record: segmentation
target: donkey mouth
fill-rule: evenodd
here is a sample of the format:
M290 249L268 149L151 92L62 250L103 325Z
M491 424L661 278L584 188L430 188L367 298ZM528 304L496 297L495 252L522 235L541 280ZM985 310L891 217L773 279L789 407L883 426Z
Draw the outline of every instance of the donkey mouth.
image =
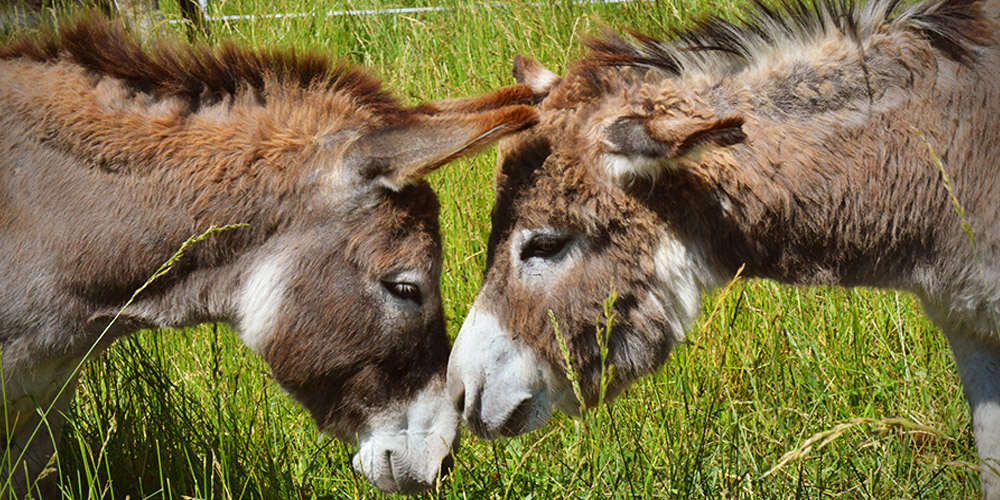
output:
M352 465L356 472L362 474L378 488L384 492L408 495L422 492L434 487L438 481L448 476L454 465L453 455L460 447L460 439L457 432L458 424L456 414L452 433L442 433L404 430L394 433L378 433L360 442L360 448L353 458Z
M380 490L384 492L408 495L420 493L434 487L438 480L447 476L453 468L454 460L450 453L441 458L436 467L430 460L414 460L405 453L392 450L383 450L379 453L366 453L359 451L355 456L353 462L354 469L365 476Z
M354 469L365 476L382 491L391 493L414 494L434 487L438 480L448 475L454 463L453 454L460 447L459 426L459 416L448 397L443 377L436 377L406 405L398 405L373 415L369 421L369 427L365 434L359 436L359 449L353 460Z
M542 410L540 405L536 404L537 398L532 397L522 400L513 410L499 430L501 435L510 437L529 432L543 425L548 420L550 412ZM544 417L540 418L540 413L545 413Z

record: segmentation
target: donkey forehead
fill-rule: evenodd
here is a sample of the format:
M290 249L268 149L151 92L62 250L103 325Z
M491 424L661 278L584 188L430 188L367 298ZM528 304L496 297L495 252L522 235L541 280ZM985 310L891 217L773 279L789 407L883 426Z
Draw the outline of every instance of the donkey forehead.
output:
M624 187L608 179L606 163L613 147L610 141L613 124L624 117L659 117L700 116L704 113L702 97L711 100L714 90L648 73L638 73L628 68L600 78L581 70L569 74L539 106L539 124L501 142L497 174L498 209L503 210L502 203L506 197L511 210L516 209L523 220L562 217L584 225L591 225L594 218L609 224L619 221L653 217L655 201L650 199L653 188L646 179L638 179ZM666 185L655 188L662 198Z
M503 141L499 150L496 180L497 197L493 220L495 241L513 229L551 227L596 237L621 227L633 232L654 233L656 224L663 224L655 200L650 199L653 187L648 179L638 179L632 184L624 187L608 179L605 172L604 127L623 114L652 112L652 86L643 85L643 98L627 103L627 96L609 94L596 101L568 107L543 104L538 125ZM665 191L657 188L659 196L665 196Z
M439 213L439 202L436 194L426 181L419 181L398 191L377 187L375 196L379 201L372 211L370 217L363 217L358 222L363 225L359 230L359 234L371 234L387 243L397 242L401 243L405 242L422 247L440 247L440 241L438 217Z
M415 268L433 273L439 272L441 256L441 243L438 219L439 205L435 194L426 182L420 181L397 192L385 188L377 187L356 194L351 202L336 204L333 210L316 210L309 213L303 223L325 234L322 238L329 241L331 250L347 256L361 268L373 274L378 274Z
M567 138L560 146L554 148L549 144L559 144L560 138L542 134L524 137L509 146L500 154L496 188L497 198L493 216L494 232L505 234L514 227L529 228L551 227L592 236L599 236L615 228L629 227L638 228L651 224L656 215L643 198L645 190L638 188L627 191L597 175L591 162L598 161L590 146L578 137Z
M588 146L599 150L606 143L607 126L624 117L657 118L706 117L713 114L710 110L728 110L739 104L731 101L731 93L724 83L700 77L683 78L667 75L655 69L613 66L596 68L584 65L572 69L550 92L538 107L540 123L531 130L559 138L559 144L570 144L569 137L580 140L572 145L575 151L586 151Z
M587 64L572 67L540 104L539 111L543 120L546 111L562 109L595 109L607 108L613 112L626 113L649 111L658 102L663 103L674 99L676 95L685 95L695 82L691 81L682 82L657 70L637 67L621 66L594 67Z

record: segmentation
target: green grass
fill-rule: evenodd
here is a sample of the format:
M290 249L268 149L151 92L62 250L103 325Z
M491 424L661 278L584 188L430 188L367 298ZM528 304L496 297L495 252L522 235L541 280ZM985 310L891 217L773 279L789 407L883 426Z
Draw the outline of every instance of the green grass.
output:
M968 413L946 342L909 295L889 292L782 287L770 282L738 282L726 295L706 298L702 318L662 370L626 391L613 406L589 413L582 422L557 416L548 427L518 438L488 443L465 435L454 472L429 498L467 499L580 498L970 498L978 495L974 448ZM269 381L268 370L226 327L209 325L189 330L146 332L118 344L86 367L61 446L57 471L66 499L208 498L217 499L379 498L383 496L350 469L351 449L317 433L308 415ZM469 0L421 0L388 6L451 5L459 8L450 12L329 18L323 16L214 23L212 40L233 36L257 45L279 44L321 49L369 67L409 102L478 93L510 82L510 63L515 53L529 54L559 72L580 54L580 39L607 24L654 32L691 21L702 11L733 13L743 1L678 0L614 5L576 5L563 1L537 7L515 0L510 8L468 9ZM455 334L479 286L489 228L494 152L458 161L432 176L441 198L445 251L443 290L450 334ZM212 14L302 12L387 6L369 0L323 4L302 0L211 0ZM829 431L843 432L826 446L795 455L774 472L764 475L811 437ZM179 16L170 0L162 0L171 19Z

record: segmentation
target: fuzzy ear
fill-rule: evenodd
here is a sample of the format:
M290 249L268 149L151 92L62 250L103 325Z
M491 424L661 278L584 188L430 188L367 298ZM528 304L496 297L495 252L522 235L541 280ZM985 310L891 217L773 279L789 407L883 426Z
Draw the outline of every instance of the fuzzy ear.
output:
M344 154L344 163L352 168L357 168L364 179L376 182L396 191L417 181L447 162L476 150L503 136L527 128L538 121L536 110L532 106L514 105L480 113L430 115L416 115L415 119L399 125L378 129L363 135L348 146Z
M664 160L679 159L699 148L715 146L722 147L733 145L744 141L746 137L742 129L744 118L736 116L720 118L684 115L652 118L633 116L620 117L604 129L606 149L607 168L613 177L620 178L631 176L654 176L662 167Z
M522 56L516 54L513 64L513 76L518 83L523 84L531 89L535 103L541 102L559 82L562 79L557 74L549 70L536 60Z
M533 96L532 89L523 84L503 87L483 95L474 97L450 99L422 104L413 110L419 113L430 114L455 113L476 113L521 104L528 105L533 104Z

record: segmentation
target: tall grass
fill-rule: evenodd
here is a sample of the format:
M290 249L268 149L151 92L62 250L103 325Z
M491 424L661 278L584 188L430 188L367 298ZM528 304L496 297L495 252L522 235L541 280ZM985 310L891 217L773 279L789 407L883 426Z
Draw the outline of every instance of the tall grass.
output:
M969 498L978 494L968 413L945 339L922 315L912 296L891 292L785 287L762 281L741 281L705 302L705 314L662 370L626 391L614 405L591 412L582 423L558 415L548 427L518 438L486 442L466 436L454 471L429 498L466 499L655 497L660 498ZM307 414L269 381L268 370L225 325L209 325L185 331L148 331L120 343L86 366L60 447L57 473L64 498L287 499L380 498L381 494L350 470L350 448L317 433ZM255 45L282 45L323 50L369 67L403 98L411 102L477 93L511 82L510 63L516 52L533 56L558 72L580 54L580 39L607 24L655 32L689 23L704 11L732 16L744 0L668 0L613 5L511 1L503 8L471 9L469 0L398 1L393 6L446 5L455 10L420 14L264 19L213 23L211 41L234 36ZM492 191L493 153L460 160L433 175L432 181L441 198L445 253L443 288L449 331L455 333L477 292L484 264ZM371 0L321 3L315 0L212 0L210 14L255 14L387 7ZM180 19L175 5L163 0L168 18Z

